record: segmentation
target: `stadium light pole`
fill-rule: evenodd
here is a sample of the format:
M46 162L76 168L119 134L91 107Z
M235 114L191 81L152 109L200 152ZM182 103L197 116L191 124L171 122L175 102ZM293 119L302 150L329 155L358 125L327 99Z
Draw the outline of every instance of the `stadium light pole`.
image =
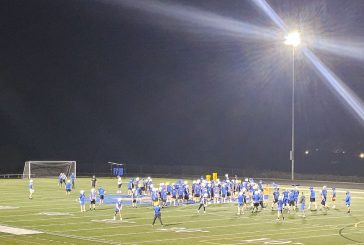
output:
M292 47L292 109L292 120L291 137L292 135L291 142L291 149L290 153L291 167L291 179L294 180L295 155L295 48L299 46L301 42L301 39L300 34L297 30L293 32L289 33L285 36L285 39L284 44Z

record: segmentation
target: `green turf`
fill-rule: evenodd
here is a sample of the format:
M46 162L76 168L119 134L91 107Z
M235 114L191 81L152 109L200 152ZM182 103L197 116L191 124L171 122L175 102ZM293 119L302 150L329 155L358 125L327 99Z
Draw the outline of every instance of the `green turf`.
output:
M290 215L286 214L286 221L276 222L276 212L266 209L256 214L248 212L238 217L235 204L228 204L208 205L206 214L197 214L195 205L164 208L162 212L162 219L166 226L162 227L157 223L153 229L151 225L153 211L151 207L140 207L136 209L124 205L122 214L124 221L107 223L102 220L110 220L113 216L114 205L105 205L94 211L80 212L78 201L78 192L81 188L86 190L87 196L90 188L90 179L77 179L76 185L77 189L67 198L63 189L58 188L56 179L34 179L35 192L32 201L28 199L28 180L0 180L0 206L6 206L19 207L15 209L0 209L0 225L37 230L44 233L35 235L12 235L0 232L0 244L91 244L95 243L104 244L283 244L355 244L364 243L364 190L352 190L352 213L348 216L344 203L344 190L338 189L337 210L330 210L326 213L319 211L307 212L307 218L301 218L298 214ZM99 179L98 184L106 188L107 194L116 193L116 179ZM41 215L42 212L52 212L69 213L65 216L53 216ZM154 179L155 183L169 181L165 179ZM308 197L308 188L303 188L306 193ZM124 183L123 192L127 191Z

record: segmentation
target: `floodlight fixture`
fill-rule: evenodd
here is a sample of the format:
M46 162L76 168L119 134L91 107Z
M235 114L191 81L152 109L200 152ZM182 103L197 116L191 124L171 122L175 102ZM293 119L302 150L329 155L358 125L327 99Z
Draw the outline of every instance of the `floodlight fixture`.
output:
M290 46L296 47L300 45L301 41L301 36L299 32L298 31L294 31L290 33L288 33L285 37L285 39L284 44Z

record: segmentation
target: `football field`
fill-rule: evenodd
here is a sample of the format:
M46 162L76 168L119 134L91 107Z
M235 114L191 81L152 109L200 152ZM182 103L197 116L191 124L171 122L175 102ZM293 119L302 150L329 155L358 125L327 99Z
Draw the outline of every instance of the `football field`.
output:
M306 218L300 217L299 212L292 214L285 213L286 220L282 221L276 221L277 212L270 209L271 197L269 196L268 207L257 213L246 212L242 215L237 215L237 207L236 203L222 204L208 204L206 214L197 212L197 205L193 204L183 206L162 208L163 227L157 220L156 225L152 228L153 210L149 204L133 208L129 204L123 206L122 215L123 221L113 220L114 210L115 205L111 203L96 207L96 211L89 211L87 203L85 213L81 213L78 201L79 190L85 190L87 197L90 191L90 178L81 178L76 180L76 189L67 197L64 188L58 187L57 179L34 179L34 190L33 199L29 199L28 180L0 179L0 244L50 244L54 245L65 244L158 244L263 244L364 244L364 190L356 189L351 189L352 203L351 214L347 214L344 199L346 189L337 188L338 196L335 209L330 209L326 211L306 211ZM106 195L116 194L117 188L116 179L106 178L99 178L96 185L105 187ZM306 195L306 206L308 206L309 188L301 186ZM176 180L158 179L153 179L156 186L161 182L172 181ZM123 193L126 193L126 179L123 178ZM330 196L332 187L328 186ZM319 189L317 185L316 191L318 196Z

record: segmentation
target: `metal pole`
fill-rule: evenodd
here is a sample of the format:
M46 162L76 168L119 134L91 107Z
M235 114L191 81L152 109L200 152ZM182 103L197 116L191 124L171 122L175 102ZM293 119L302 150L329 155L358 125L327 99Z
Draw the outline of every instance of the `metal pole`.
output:
M294 179L294 169L295 151L295 49L293 46L292 59L293 57L292 64L292 134L291 132L292 136L291 157L292 164L291 168L292 172L292 176L291 177L293 181Z

